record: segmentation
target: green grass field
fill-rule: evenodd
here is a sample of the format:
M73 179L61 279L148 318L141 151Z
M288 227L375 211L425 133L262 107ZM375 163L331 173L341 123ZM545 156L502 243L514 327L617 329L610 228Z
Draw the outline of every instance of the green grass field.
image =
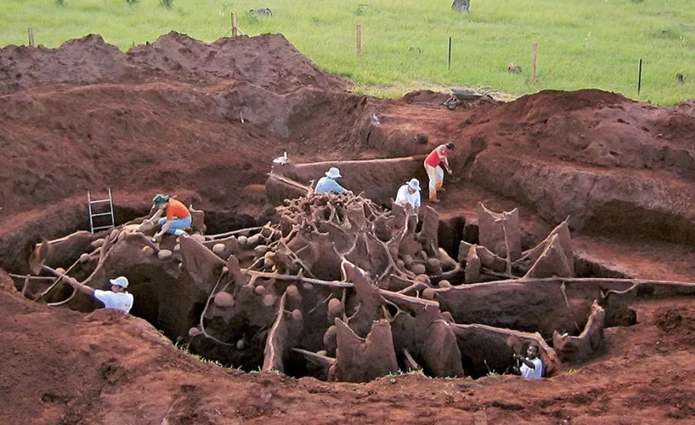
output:
M239 28L246 34L281 33L297 48L326 71L351 78L357 84L356 91L379 96L399 96L412 89L429 88L437 90L452 87L488 87L504 93L519 95L546 89L569 90L583 88L596 88L621 93L630 98L667 105L695 98L695 2L691 0L472 0L471 12L462 14L450 10L451 0L174 0L171 8L160 5L160 0L141 0L131 6L124 0L64 0L62 7L53 0L0 0L0 45L27 44L27 27L33 27L37 44L55 48L67 40L95 33L124 50L175 30L208 43L231 33L231 11L237 11ZM532 43L538 43L537 79L530 80ZM251 8L269 7L274 17L254 16L247 13ZM362 56L356 56L356 24L362 26ZM642 91L637 96L638 60L643 59ZM506 69L510 62L522 65L523 73L511 75ZM448 38L452 37L452 69L447 66ZM684 85L677 82L677 73L684 74Z

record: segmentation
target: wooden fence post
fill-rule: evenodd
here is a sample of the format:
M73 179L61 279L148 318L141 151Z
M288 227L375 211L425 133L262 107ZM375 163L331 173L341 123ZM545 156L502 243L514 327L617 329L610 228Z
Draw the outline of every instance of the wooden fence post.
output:
M451 66L452 48L452 38L451 35L448 39L448 70L450 70Z
M643 62L641 58L639 61L638 76L638 81L637 94L639 97L641 90L642 70L642 64Z
M35 47L34 34L33 28L28 28L28 34L29 42L29 46L34 47Z
M232 22L232 37L236 37L238 36L237 17L235 12L232 12L231 18Z
M361 28L361 24L357 24L356 31L356 53L358 57L361 57L362 47L362 39Z
M537 43L533 43L532 48L532 64L531 77L531 81L534 82L536 81L537 61Z

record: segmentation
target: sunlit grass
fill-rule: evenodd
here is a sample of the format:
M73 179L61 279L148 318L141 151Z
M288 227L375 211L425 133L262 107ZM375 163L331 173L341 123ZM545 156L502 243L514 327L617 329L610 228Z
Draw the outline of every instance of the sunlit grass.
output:
M237 11L239 28L246 34L282 33L295 47L314 61L324 70L352 78L357 92L394 97L427 85L434 87L492 87L502 92L519 95L544 89L570 90L589 87L622 93L629 97L667 105L695 97L695 3L687 0L650 1L620 0L473 0L471 11L465 15L450 11L451 0L344 0L340 1L310 0L174 0L171 8L162 7L159 0L140 0L131 6L126 0L66 0L62 7L53 0L3 0L0 9L0 45L27 44L27 27L33 27L36 41L48 47L57 47L64 41L93 33L124 50L172 31L182 32L202 41L211 42L231 33L231 11ZM538 64L536 81L530 81L532 43L538 43ZM259 7L269 7L274 17L255 16L247 11ZM362 27L362 56L356 56L356 24ZM637 97L638 59L644 60L641 95ZM508 74L507 67L511 61L524 67L522 74ZM452 61L448 69L448 38L452 36ZM685 84L678 84L676 73L685 75Z

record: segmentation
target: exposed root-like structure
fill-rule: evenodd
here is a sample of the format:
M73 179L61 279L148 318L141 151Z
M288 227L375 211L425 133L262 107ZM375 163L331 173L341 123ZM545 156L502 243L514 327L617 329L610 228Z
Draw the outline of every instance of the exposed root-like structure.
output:
M462 241L458 262L439 247L437 237L439 219L435 210L427 206L421 214L422 222L396 205L388 212L361 195L320 195L309 193L277 207L278 222L216 235L204 235L202 211L196 211L196 233L185 237L167 236L157 245L149 237L157 230L140 225L141 219L95 235L83 231L51 242L47 263L54 267L68 264L67 273L92 287L106 289L109 279L121 274L130 277L135 301L133 313L149 320L168 335L203 356L247 369L277 370L295 376L313 375L321 379L360 382L400 370L419 369L432 376L476 376L507 370L513 354L523 352L524 344L538 344L549 375L562 368L561 361L583 361L602 347L604 326L626 325L635 322L629 303L637 297L695 296L695 285L672 282L640 282L623 279L574 279L573 256L567 221L560 224L538 246L521 253L517 212L496 214L479 205L481 239L490 246L473 245ZM97 306L95 301L55 279L15 275L17 285L28 298L87 311ZM464 280L471 284L452 286Z

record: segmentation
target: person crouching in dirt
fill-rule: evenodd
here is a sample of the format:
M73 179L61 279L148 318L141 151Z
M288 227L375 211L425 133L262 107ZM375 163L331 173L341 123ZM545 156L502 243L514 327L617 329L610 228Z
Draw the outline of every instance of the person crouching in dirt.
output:
M419 209L421 205L420 185L418 179L414 178L400 187L397 193L394 203L403 207L408 211L409 210L412 215L417 217Z
M341 186L336 180L342 177L340 174L339 169L335 167L331 167L328 172L325 173L325 176L319 179L314 189L314 193L334 193L339 194L352 193Z
M455 146L453 142L448 142L448 143L437 146L426 158L424 162L425 169L429 178L429 201L433 203L438 203L440 202L437 196L437 191L443 191L444 168L451 176L452 172L448 163L448 157L449 151L453 150Z
M162 226L160 231L154 235L154 240L159 240L164 233L180 236L186 234L185 229L189 228L192 222L191 214L184 204L177 200L166 195L158 194L153 199L153 208L157 208L157 210L150 219L145 220L144 223L152 224L156 222ZM160 217L165 213L166 217Z
M133 305L134 299L132 294L126 292L129 282L126 277L120 276L115 279L110 279L111 287L111 291L96 290L79 282L73 278L66 276L62 279L79 291L84 293L101 302L105 308L118 310L128 314Z
M539 346L535 344L531 344L527 350L527 356L525 357L520 354L514 354L514 359L515 359L521 362L521 367L515 366L512 369L515 373L521 375L522 378L537 380L543 378L543 361L538 357L539 351Z

